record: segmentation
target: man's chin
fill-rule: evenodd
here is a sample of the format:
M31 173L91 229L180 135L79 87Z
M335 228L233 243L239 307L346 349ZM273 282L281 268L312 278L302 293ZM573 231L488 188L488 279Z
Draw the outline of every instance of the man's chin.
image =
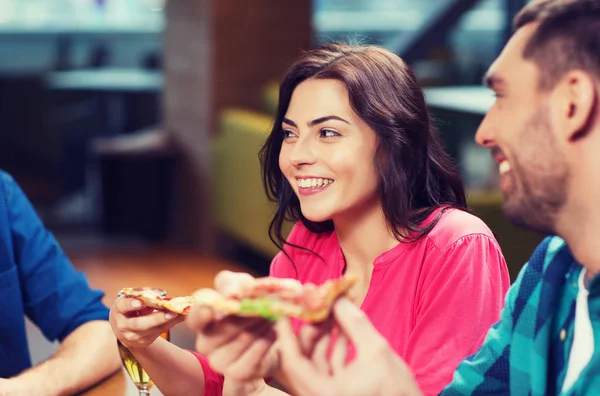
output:
M545 216L539 216L535 209L531 208L531 207L520 202L515 202L507 199L503 205L503 212L507 219L514 225L520 228L544 234L551 234L554 232L547 222L542 220Z
M505 203L503 206L503 210L504 214L509 221L514 225L521 228L529 229L529 225L526 221L521 212L515 208Z

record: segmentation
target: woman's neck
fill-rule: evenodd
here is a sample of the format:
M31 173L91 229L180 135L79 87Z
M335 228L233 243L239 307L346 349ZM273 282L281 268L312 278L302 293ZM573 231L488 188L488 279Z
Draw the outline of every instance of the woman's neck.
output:
M378 203L367 210L362 210L359 214L355 213L345 215L334 219L334 228L343 253L346 261L346 272L361 274L371 274L374 260L383 253L395 247L399 242L388 227L382 208Z

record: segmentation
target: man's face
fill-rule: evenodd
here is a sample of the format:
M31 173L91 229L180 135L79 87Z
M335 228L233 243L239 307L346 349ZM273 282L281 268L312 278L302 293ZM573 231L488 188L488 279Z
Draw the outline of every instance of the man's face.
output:
M490 69L486 78L487 85L494 90L497 98L494 104L485 117L476 134L477 144L492 149L492 153L499 166L500 184L505 200L503 209L507 217L516 224L544 233L554 233L556 220L567 199L567 184L569 177L569 172L563 151L550 115L552 91L539 89L540 70L534 62L523 58L523 51L529 39L535 31L537 24L531 23L518 30Z

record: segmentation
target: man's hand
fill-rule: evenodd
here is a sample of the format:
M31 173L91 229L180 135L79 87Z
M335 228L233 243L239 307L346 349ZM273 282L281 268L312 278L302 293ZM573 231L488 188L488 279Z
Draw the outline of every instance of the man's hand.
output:
M36 396L44 393L45 389L43 383L34 383L26 381L18 377L15 377L7 379L0 378L0 396Z
M6 379L0 378L0 396L33 396L37 394L41 389L36 390L32 388L28 388L25 383L14 378Z
M91 321L80 326L67 336L60 345L56 353L47 360L9 379L0 379L0 396L32 396L43 395L52 396L76 394L100 381L119 369L121 365L115 339L109 326L106 321Z
M303 396L313 395L352 396L388 395L395 396L414 396L422 395L409 369L372 325L364 313L346 298L342 298L334 305L334 317L341 330L338 335L337 328L323 333L316 329L307 328L298 339L294 334L288 320L278 322L277 331L282 368L293 389L293 394ZM346 360L350 343L354 345L357 353L355 360L347 364ZM329 357L328 356L331 340L336 339Z

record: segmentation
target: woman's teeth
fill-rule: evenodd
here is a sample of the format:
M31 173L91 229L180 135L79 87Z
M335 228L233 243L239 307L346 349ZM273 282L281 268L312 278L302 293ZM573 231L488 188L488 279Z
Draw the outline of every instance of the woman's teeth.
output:
M510 163L508 161L504 160L499 165L499 174L502 175L508 173L511 169Z
M315 178L311 178L309 179L297 179L298 185L299 187L304 188L309 188L322 187L327 185L333 183L332 179Z

